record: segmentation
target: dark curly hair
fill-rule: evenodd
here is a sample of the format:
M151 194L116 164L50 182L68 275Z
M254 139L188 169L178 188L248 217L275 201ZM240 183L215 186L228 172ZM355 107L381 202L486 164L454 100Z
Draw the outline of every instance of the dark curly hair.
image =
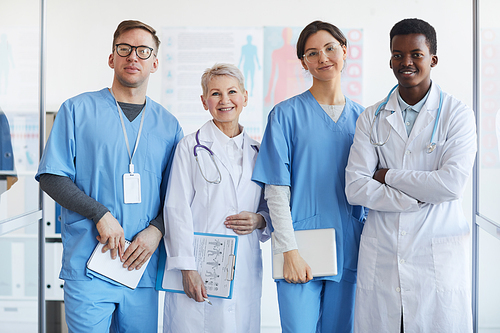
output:
M390 32L390 46L392 50L392 41L394 36L398 35L419 34L423 34L426 39L426 43L429 48L431 54L436 56L437 52L437 41L436 32L434 28L428 23L420 19L414 18L402 20L394 25Z

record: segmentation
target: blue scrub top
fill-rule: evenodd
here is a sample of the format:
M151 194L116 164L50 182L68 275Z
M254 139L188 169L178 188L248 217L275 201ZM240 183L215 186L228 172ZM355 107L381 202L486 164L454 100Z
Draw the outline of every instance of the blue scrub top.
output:
M275 106L268 116L268 122L254 170L252 179L261 186L265 184L291 186L290 204L294 230L329 228L335 228L336 232L338 275L316 279L339 281L343 278L355 283L359 241L365 217L364 207L350 205L345 195L345 170L355 131L356 120L364 109L362 106L346 98L346 105L336 124L317 102L310 92L307 91Z
M124 204L123 191L123 174L128 173L129 157L116 104L108 88L99 91L81 94L64 102L57 115L35 178L39 180L40 174L47 173L68 177L85 193L108 208L124 229L125 238L131 240L139 232L149 226L149 222L157 216L162 208L171 163L176 145L183 135L182 130L176 118L160 105L146 97L146 105L142 112L131 122L124 118L131 153L134 148L143 111L145 112L142 133L133 161L135 172L141 175L141 203L133 204ZM96 237L98 233L94 222L72 211L62 208L62 239L64 248L60 278L68 280L84 280L92 278L86 269L86 264L97 242ZM138 287L154 287L159 250L155 251Z

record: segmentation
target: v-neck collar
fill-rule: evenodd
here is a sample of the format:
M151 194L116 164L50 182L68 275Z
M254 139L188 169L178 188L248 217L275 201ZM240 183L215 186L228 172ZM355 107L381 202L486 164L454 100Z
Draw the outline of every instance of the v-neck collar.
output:
M117 110L115 99L112 94L110 90L112 88L103 88L101 91L105 99L109 104L109 105L113 110L116 115L116 116L119 120L118 108ZM134 127L139 125L135 125L140 123L141 116L143 112L145 112L150 113L146 110L150 108L150 101L148 96L145 97L145 102L142 110L138 115L133 121L126 122L125 121L126 127L128 123ZM124 117L128 119L125 115L123 111L120 106L120 111L121 111ZM149 115L150 114L145 114L145 120L148 119Z
M338 131L343 129L348 118L348 114L350 113L352 109L350 105L351 101L345 96L345 104L344 109L341 114L337 122L334 122L329 115L325 112L321 106L309 90L308 90L303 93L304 98L309 102L308 104L312 106L311 111L324 120L328 127L333 131Z

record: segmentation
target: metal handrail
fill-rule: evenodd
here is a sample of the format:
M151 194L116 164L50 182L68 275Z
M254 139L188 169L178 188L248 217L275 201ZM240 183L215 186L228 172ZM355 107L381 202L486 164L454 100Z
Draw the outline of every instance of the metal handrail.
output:
M19 229L33 224L39 222L42 218L42 210L34 210L36 211L29 212L16 216L0 221L0 236L14 231Z

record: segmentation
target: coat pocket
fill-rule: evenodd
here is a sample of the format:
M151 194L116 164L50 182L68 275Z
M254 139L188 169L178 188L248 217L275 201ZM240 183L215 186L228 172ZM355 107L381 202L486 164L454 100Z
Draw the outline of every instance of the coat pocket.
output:
M356 272L358 263L358 255L360 244L360 238L364 225L365 224L355 217L351 217L348 223L344 225L344 267L351 270L351 271Z
M369 290L373 290L374 288L375 275L377 258L378 251L377 250L378 240L375 238L368 237L361 235L360 247L359 252L357 279L357 287L362 289Z
M432 239L432 251L436 283L436 287L439 292L463 290L470 290L470 275L469 263L470 259L469 248L469 234L465 235Z

